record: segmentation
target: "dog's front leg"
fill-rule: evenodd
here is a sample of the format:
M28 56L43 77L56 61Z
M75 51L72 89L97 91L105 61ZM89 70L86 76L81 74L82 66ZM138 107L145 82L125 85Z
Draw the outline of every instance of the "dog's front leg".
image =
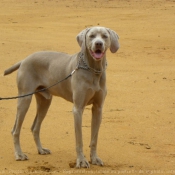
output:
M84 109L80 107L74 106L73 110L74 116L75 133L76 142L76 146L77 158L76 167L79 168L83 167L88 168L90 167L89 163L86 159L83 153L83 149L82 132L82 117L83 111Z
M91 150L90 153L91 163L95 165L98 165L103 166L103 162L97 155L97 151L96 153L97 148L97 144L98 134L102 118L102 107L98 106L99 105L94 104L92 108L92 114L91 131L91 141L90 146Z

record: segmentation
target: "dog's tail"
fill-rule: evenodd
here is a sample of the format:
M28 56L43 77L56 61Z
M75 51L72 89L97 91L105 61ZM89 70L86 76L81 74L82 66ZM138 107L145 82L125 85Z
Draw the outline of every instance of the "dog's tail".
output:
M19 69L20 65L21 65L22 61L17 63L16 64L4 71L4 76L10 74L18 69Z

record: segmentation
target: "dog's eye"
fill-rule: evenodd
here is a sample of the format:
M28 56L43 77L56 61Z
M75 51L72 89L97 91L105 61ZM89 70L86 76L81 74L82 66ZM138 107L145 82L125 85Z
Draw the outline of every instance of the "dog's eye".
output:
M102 35L102 38L107 39L109 37L106 35Z
M88 37L92 38L95 38L95 35L92 34Z

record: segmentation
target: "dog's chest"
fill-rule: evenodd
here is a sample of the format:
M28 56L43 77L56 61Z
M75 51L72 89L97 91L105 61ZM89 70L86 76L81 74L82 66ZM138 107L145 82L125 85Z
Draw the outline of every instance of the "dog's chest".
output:
M103 89L104 80L101 76L100 78L98 75L93 77L92 86L93 91L97 92L102 89Z

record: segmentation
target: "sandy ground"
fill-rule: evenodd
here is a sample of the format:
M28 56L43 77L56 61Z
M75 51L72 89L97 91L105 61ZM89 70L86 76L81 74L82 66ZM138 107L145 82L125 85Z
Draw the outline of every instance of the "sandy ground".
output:
M107 80L108 94L105 102L103 114L103 121L101 125L98 146L98 152L105 165L102 167L91 165L90 169L78 169L70 168L70 164L76 161L74 129L72 113L72 104L62 99L55 97L46 118L43 123L41 131L41 137L43 145L51 150L53 154L44 156L38 155L30 130L36 110L34 97L32 103L23 125L21 135L21 143L23 151L29 156L29 160L22 162L16 162L14 158L14 153L12 137L10 133L15 120L16 108L16 100L6 101L0 101L0 174L108 174L144 174L175 174L175 57L175 0L147 0L143 1L135 0L92 0L86 1L74 0L0 0L0 97L13 96L17 95L16 80L16 72L6 77L2 76L4 70L34 52L42 50L47 50L62 51L70 54L77 53L80 49L75 39L76 35L86 27L100 25L113 29L119 34L121 47L117 54L108 53L108 59ZM90 134L91 108L90 106L84 111L83 124L84 152L89 161L89 150Z

